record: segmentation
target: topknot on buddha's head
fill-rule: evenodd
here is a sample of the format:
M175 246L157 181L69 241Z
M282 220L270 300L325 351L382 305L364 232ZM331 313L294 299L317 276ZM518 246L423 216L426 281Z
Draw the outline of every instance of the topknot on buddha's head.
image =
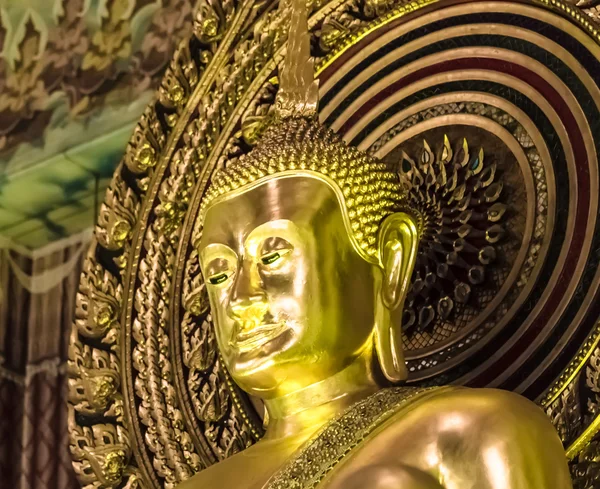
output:
M336 185L343 196L343 202L351 227L351 232L361 251L372 261L377 262L377 236L380 224L386 216L405 208L406 192L401 185L397 174L386 164L348 145L333 131L308 118L292 117L281 121L267 129L257 145L249 152L215 173L202 202L201 216L215 199L265 177L275 177L283 172L297 171L300 176L303 171L323 175L327 181Z

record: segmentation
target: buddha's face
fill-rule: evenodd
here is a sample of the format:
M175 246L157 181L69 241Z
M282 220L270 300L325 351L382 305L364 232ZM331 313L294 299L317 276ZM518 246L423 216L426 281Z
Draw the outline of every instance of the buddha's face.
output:
M238 385L248 392L266 399L287 394L329 377L344 369L371 345L374 319L375 268L361 258L352 245L336 193L322 180L308 176L291 176L268 179L232 193L212 204L207 210L199 249L202 269L207 285L219 347L227 368Z

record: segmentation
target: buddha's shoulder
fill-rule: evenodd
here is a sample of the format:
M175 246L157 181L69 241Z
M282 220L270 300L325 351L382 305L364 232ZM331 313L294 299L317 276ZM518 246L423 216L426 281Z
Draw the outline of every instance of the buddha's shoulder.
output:
M445 387L432 390L418 396L404 409L390 417L386 424L392 431L405 436L406 432L418 433L420 429L430 433L450 432L454 430L457 434L472 433L481 429L493 436L493 433L500 433L504 436L510 436L510 433L537 432L544 431L553 436L557 436L553 426L540 407L524 397L515 393L503 390L484 388Z
M477 413L483 416L505 417L512 418L527 415L540 416L544 421L548 421L542 410L534 403L521 395L508 391L498 389L486 388L444 387L432 390L432 395L425 397L418 407L422 409L432 409L436 412Z
M511 487L546 487L567 488L571 487L563 448L555 429L546 414L531 401L514 393L493 389L474 389L455 387L443 387L411 395L402 396L402 391L397 389L389 395L397 397L402 406L388 408L392 413L348 453L346 463L330 475L332 489L345 488L345 481L377 476L363 470L373 466L386 479L398 476L400 481L408 473L394 475L398 467L408 467L433 478L430 484L418 487L441 487L435 482L443 476L470 482L469 487ZM504 468L511 473L511 484L489 478Z
M419 405L424 406L434 406L439 407L440 403L452 409L475 409L485 411L489 413L508 410L507 414L515 410L529 410L533 409L536 413L541 409L534 403L521 395L505 390L489 388L471 388L455 386L448 386L446 387L433 388L423 393L422 400Z

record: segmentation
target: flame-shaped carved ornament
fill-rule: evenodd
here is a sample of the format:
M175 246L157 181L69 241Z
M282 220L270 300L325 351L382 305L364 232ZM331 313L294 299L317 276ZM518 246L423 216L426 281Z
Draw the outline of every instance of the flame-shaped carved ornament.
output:
M498 252L497 245L503 238L505 231L502 223L507 207L500 199L502 192L502 182L497 181L497 164L485 158L483 149L472 152L465 138L455 151L446 135L442 146L435 152L425 140L420 155L416 161L403 152L401 164L401 178L409 190L409 201L422 211L423 227L420 247L414 272L412 289L407 298L403 320L403 329L408 332L414 328L421 330L432 327L437 321L450 321L458 306L469 303L474 287L486 287L486 268L496 260Z

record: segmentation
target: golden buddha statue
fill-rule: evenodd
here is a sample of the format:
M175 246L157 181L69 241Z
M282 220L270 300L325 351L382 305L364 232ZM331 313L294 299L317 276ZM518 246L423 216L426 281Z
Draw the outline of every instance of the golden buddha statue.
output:
M570 488L571 484L563 447L550 421L537 406L516 394L492 389L391 387L407 378L400 333L397 328L413 270L422 226L420 213L406 204L405 191L389 166L347 145L332 131L316 122L317 89L309 56L305 6L297 1L292 14L287 58L281 77L275 118L252 151L216 174L201 206L202 236L198 251L209 295L220 353L232 378L245 392L263 401L267 412L266 436L253 446L203 471L178 487L185 489L333 488L464 489Z

